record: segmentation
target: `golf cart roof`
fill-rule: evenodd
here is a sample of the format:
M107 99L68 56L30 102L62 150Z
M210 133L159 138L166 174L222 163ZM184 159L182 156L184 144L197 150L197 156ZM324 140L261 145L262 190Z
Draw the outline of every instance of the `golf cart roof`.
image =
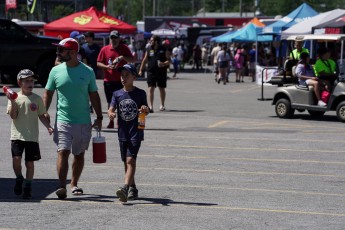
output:
M316 40L320 41L325 40L345 40L345 34L308 34L306 35L292 35L287 38L287 40Z

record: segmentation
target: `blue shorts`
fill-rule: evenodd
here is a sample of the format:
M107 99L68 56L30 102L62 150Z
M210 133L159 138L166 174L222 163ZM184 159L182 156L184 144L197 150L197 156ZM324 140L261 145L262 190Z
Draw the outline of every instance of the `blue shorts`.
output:
M137 157L137 155L139 151L141 145L141 141L119 141L120 150L121 154L121 158L123 162L125 162L127 157L133 157L135 160Z

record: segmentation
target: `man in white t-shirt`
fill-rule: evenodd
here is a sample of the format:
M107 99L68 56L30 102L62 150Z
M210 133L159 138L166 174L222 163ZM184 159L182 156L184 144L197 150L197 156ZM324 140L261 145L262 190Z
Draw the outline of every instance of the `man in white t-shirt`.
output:
M221 44L219 43L212 49L211 54L211 60L213 60L213 64L214 68L213 70L215 74L215 81L217 82L219 70L218 71L218 66L217 55L218 53L221 49Z
M177 58L179 65L179 70L181 70L181 63L183 62L184 52L181 46L181 45L174 47L174 49L172 51L173 56Z

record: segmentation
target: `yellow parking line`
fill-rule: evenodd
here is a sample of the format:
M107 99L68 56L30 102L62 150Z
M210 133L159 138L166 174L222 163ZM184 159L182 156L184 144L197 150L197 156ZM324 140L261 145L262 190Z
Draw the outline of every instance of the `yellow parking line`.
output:
M213 128L218 127L225 124L226 123L230 122L226 120L222 120L224 121L220 121L208 126L208 128Z
M250 208L237 207L223 206L204 206L200 208L220 209L234 211L245 211L262 212L281 213L292 214L296 214L301 215L299 214L308 215L328 216L345 217L345 214L341 213L336 213L316 212L298 211L292 210L288 210L270 209ZM194 207L198 207L196 206L191 206ZM183 205L179 205L177 206L181 206Z
M275 213L286 214L309 215L326 216L341 217L345 217L345 214L341 213L314 212L309 211L289 210L273 209L253 208L241 207L221 206L217 204L206 204L194 202L189 202L167 201L164 206L172 207L192 208L207 209L220 209L230 211L258 212ZM98 204L107 205L105 204L124 206L128 205L133 206L131 205L140 206L163 206L163 204L161 203L137 203L135 201L126 203L121 203L117 201L111 202L97 201L83 200L81 199L77 201L80 204ZM69 203L76 203L72 200L56 200L42 200L41 203L45 203L49 204L54 203L62 203L60 204ZM141 201L140 199L136 201Z
M202 173L206 172L211 173L221 173L240 174L261 175L274 175L295 176L299 176L320 177L338 177L343 178L345 177L344 175L330 174L323 174L303 173L299 173L281 172L277 172L253 171L237 171L231 170L211 169L196 169L176 168L166 168L160 167L162 168L157 167L159 168L151 168L154 170L176 171L193 172L197 172Z
M140 186L155 187L167 187L188 188L195 188L204 189L225 190L233 190L242 191L253 192L274 193L287 193L300 195L315 196L328 196L341 197L345 197L345 194L337 193L328 193L316 192L302 191L292 190L272 189L244 188L232 187L218 186L214 186L210 187L210 186L199 185L177 184L159 184L141 183ZM80 182L80 184L114 184L114 182L100 181L95 181L91 182Z
M257 158L242 158L228 157L208 156L190 156L170 155L165 155L145 154L141 154L140 157L147 157L166 158L170 158L191 159L218 159L234 161L249 161L264 162L268 162L289 163L296 163L300 164L300 163L321 164L334 164L345 165L345 162L336 162L326 161L306 160L299 160L281 159L277 159Z
M225 140L247 140L266 141L272 141L279 140L281 139L267 138L261 138L239 137L219 136L197 136L193 135L193 136L189 135L187 136L181 135L177 135L173 137L175 138L192 139L213 139L218 140L216 139ZM328 143L343 143L344 141L340 139L339 140L329 139L322 139L318 140L314 139L308 139L308 142L312 142L323 143L323 142ZM303 139L290 139L284 138L284 142L290 141L293 142L305 142L305 140ZM319 134L319 130L314 132L318 132Z
M232 170L210 169L196 169L178 168L174 168L154 167L137 167L137 169L146 170L157 170L172 171L176 171L180 172L182 171L187 172L206 173L220 173L225 174L223 173L236 174L240 174L261 175L269 175L273 176L277 175L292 176L299 176L318 177L326 177L343 178L345 177L343 174L339 175L335 174L324 174L302 173L297 173L283 172L279 172L251 171L236 171ZM119 166L115 166L111 165L107 166L105 165L103 166L84 166L87 167L108 168L109 167L119 169L123 167Z
M232 148L232 147L212 146L198 146L178 145L171 145L168 144L164 145L150 145L150 147L162 147L181 148L186 148L205 149L218 149L237 150L241 150L246 151L250 150L261 151L284 151L299 152L303 152L307 153L309 152L314 153L318 152L319 153L345 153L345 151L337 150L320 150L312 149L308 150L298 149L276 148L264 148L244 147L238 147Z
M233 120L221 120L207 127L209 128L213 128L218 127L227 123L242 124L243 124L240 128L242 129L246 127L252 128L255 129L255 126L260 127L264 126L270 129L281 129L282 127L290 129L294 129L299 128L297 129L301 131L305 131L306 130L301 130L301 128L324 129L322 130L325 131L332 132L329 130L329 126L316 124L295 124L291 123L287 124L284 124L280 122L267 122L259 121L261 122L253 121ZM345 128L339 127L332 127L332 130L343 131L345 130Z

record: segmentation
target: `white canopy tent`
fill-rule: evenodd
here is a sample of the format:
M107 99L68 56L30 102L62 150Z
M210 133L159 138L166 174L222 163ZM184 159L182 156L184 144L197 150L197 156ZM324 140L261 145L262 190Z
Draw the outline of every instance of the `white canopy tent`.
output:
M298 35L311 34L312 32L312 27L316 26L316 25L330 21L345 14L345 10L343 9L336 9L327 12L321 13L311 18L296 24L285 30L281 32L281 39L284 39L292 35Z

